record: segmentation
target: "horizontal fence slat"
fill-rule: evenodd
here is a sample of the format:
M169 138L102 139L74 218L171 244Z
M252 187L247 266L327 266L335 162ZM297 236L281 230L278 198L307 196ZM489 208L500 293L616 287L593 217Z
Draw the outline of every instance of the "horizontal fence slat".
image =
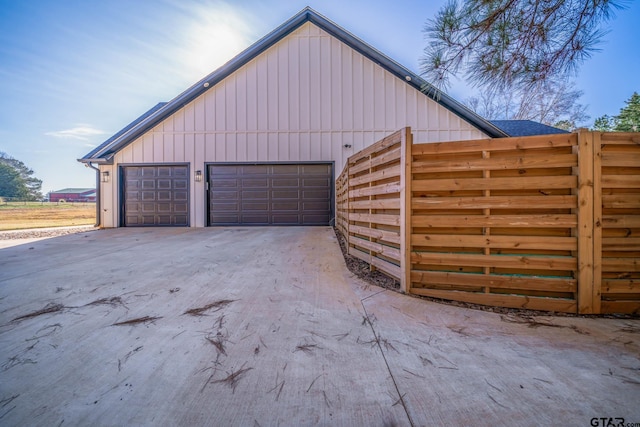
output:
M489 170L531 169L538 168L548 168L571 167L577 166L577 155L573 154L559 154L555 156L501 158L473 159L460 161L450 160L430 160L426 159L422 156L417 156L412 165L412 173L426 173Z
M629 150L629 152L602 152L602 163L603 167L640 167L640 150Z
M636 300L630 301L613 301L603 300L601 303L601 310L602 314L613 313L617 313L640 314L640 301Z
M373 258L371 261L371 265L384 272L394 278L399 280L401 275L401 271L400 267L393 264L384 260L377 258Z
M371 200L351 201L349 203L350 209L400 209L400 203L399 199L375 199Z
M573 208L577 207L577 196L573 195L565 196L500 196L478 197L414 197L412 200L412 209L454 209L458 208L473 209L505 209L512 208L543 209L554 209Z
M475 190L504 190L545 189L568 189L577 187L577 176L554 176L552 177L538 177L488 178L470 178L466 179L462 178L423 180L414 180L412 186L412 191L452 191Z
M354 178L351 178L349 186L351 187L381 180L400 176L400 167L401 166L397 165L389 168L376 171L369 174Z
M413 282L423 284L432 284L467 285L471 284L484 287L538 291L565 292L575 292L577 288L576 279L566 278L523 277L487 274L468 274L447 272L431 271L424 271L412 270L411 277Z
M383 164L391 162L400 158L400 147L372 158L371 159L354 165L349 168L349 175L354 175L367 169L376 167Z
M640 237L633 238L631 237L626 237L616 238L604 237L602 240L602 249L606 251L636 251L640 252Z
M640 280L626 279L604 279L602 285L602 294L618 294L622 293L629 294L640 294Z
M565 215L458 215L414 215L412 222L413 227L491 227L514 228L537 228L541 227L552 228L569 228L577 226L577 217L574 213Z
M638 175L603 175L602 180L602 187L605 188L640 188L640 174Z
M351 225L349 231L352 234L358 234L376 239L382 240L387 242L396 244L400 245L400 237L399 232L390 231L372 228L359 226L355 225Z
M605 228L640 228L640 215L604 215L602 221L602 226Z
M389 258L399 262L400 260L400 249L388 246L375 242L370 241L352 236L350 236L349 243L351 245L366 249L373 252L382 254Z
M349 255L353 256L366 262L384 272L394 278L399 279L400 277L400 267L397 266L391 263L378 258L373 257L369 254L352 247L348 251Z
M608 257L602 259L602 272L640 272L640 259L636 258L618 258Z
M379 195L391 194L400 192L400 183L387 183L374 186L351 190L348 193L349 198L353 198L370 196Z
M640 145L640 133L622 132L609 132L601 134L601 141L603 145L627 145L636 146Z
M577 145L577 134L566 134L564 135L550 135L527 137L521 137L502 139L487 139L463 141L435 143L417 143L412 146L412 155L453 153L476 152L489 151L489 152L543 148L565 147Z
M505 307L536 310L542 310L573 313L577 313L577 303L571 300L537 297L514 295L492 294L471 292L466 292L442 290L422 288L412 288L412 293L419 295L449 300L493 306Z
M558 270L563 271L576 270L577 266L577 260L573 257L556 257L513 255L491 255L469 254L434 253L412 251L411 262L417 264L452 266L486 267L505 268L547 270L551 271Z
M401 142L402 134L404 132L404 128L386 137L374 144L349 157L347 162L348 166L368 157L373 153L381 151Z
M539 250L577 250L577 237L523 236L467 235L448 235L426 234L413 234L411 237L411 244L416 246L435 247L462 247L485 248L520 249L524 250L528 249Z
M630 194L608 195L602 195L602 203L604 208L634 209L640 209L640 193L636 194Z
M353 213L349 213L349 221L368 222L368 223L389 225L400 226L400 215L380 214L367 214Z

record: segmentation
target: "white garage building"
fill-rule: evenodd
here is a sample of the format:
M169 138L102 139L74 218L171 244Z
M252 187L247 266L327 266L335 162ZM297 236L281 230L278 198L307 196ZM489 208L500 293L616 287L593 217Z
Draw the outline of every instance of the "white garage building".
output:
M328 225L334 217L334 181L349 156L402 127L411 126L415 142L434 142L508 136L502 131L443 93L437 100L429 96L430 84L311 9L306 8L220 68L169 102L159 104L79 160L97 169L99 178L99 224L104 227L139 226L284 225Z

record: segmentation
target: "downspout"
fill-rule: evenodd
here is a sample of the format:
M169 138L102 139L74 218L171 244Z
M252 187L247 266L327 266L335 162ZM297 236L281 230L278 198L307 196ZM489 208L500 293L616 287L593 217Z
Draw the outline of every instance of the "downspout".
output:
M100 183L101 185L100 176L100 170L96 167L91 164L91 162L88 162L84 165L96 171L96 222L95 227L101 227L101 198Z

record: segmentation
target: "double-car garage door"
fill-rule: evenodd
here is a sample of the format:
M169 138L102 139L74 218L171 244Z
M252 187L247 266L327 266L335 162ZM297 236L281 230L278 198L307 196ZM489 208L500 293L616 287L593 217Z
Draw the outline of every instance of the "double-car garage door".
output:
M207 167L207 205L208 225L329 225L332 218L332 191L333 169L332 164L317 164L214 164ZM126 166L122 168L123 195L122 216L124 226L189 226L189 167L185 165Z
M332 217L332 164L220 164L209 166L209 225L329 225Z

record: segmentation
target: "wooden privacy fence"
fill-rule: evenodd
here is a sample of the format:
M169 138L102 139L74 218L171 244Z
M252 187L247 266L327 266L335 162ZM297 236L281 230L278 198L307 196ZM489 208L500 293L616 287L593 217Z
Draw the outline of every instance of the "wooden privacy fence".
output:
M349 253L400 281L402 291L419 295L496 306L577 313L640 313L640 134L581 132L567 134L423 144L413 144L410 128L405 128L350 157L336 183L337 227L348 240Z

